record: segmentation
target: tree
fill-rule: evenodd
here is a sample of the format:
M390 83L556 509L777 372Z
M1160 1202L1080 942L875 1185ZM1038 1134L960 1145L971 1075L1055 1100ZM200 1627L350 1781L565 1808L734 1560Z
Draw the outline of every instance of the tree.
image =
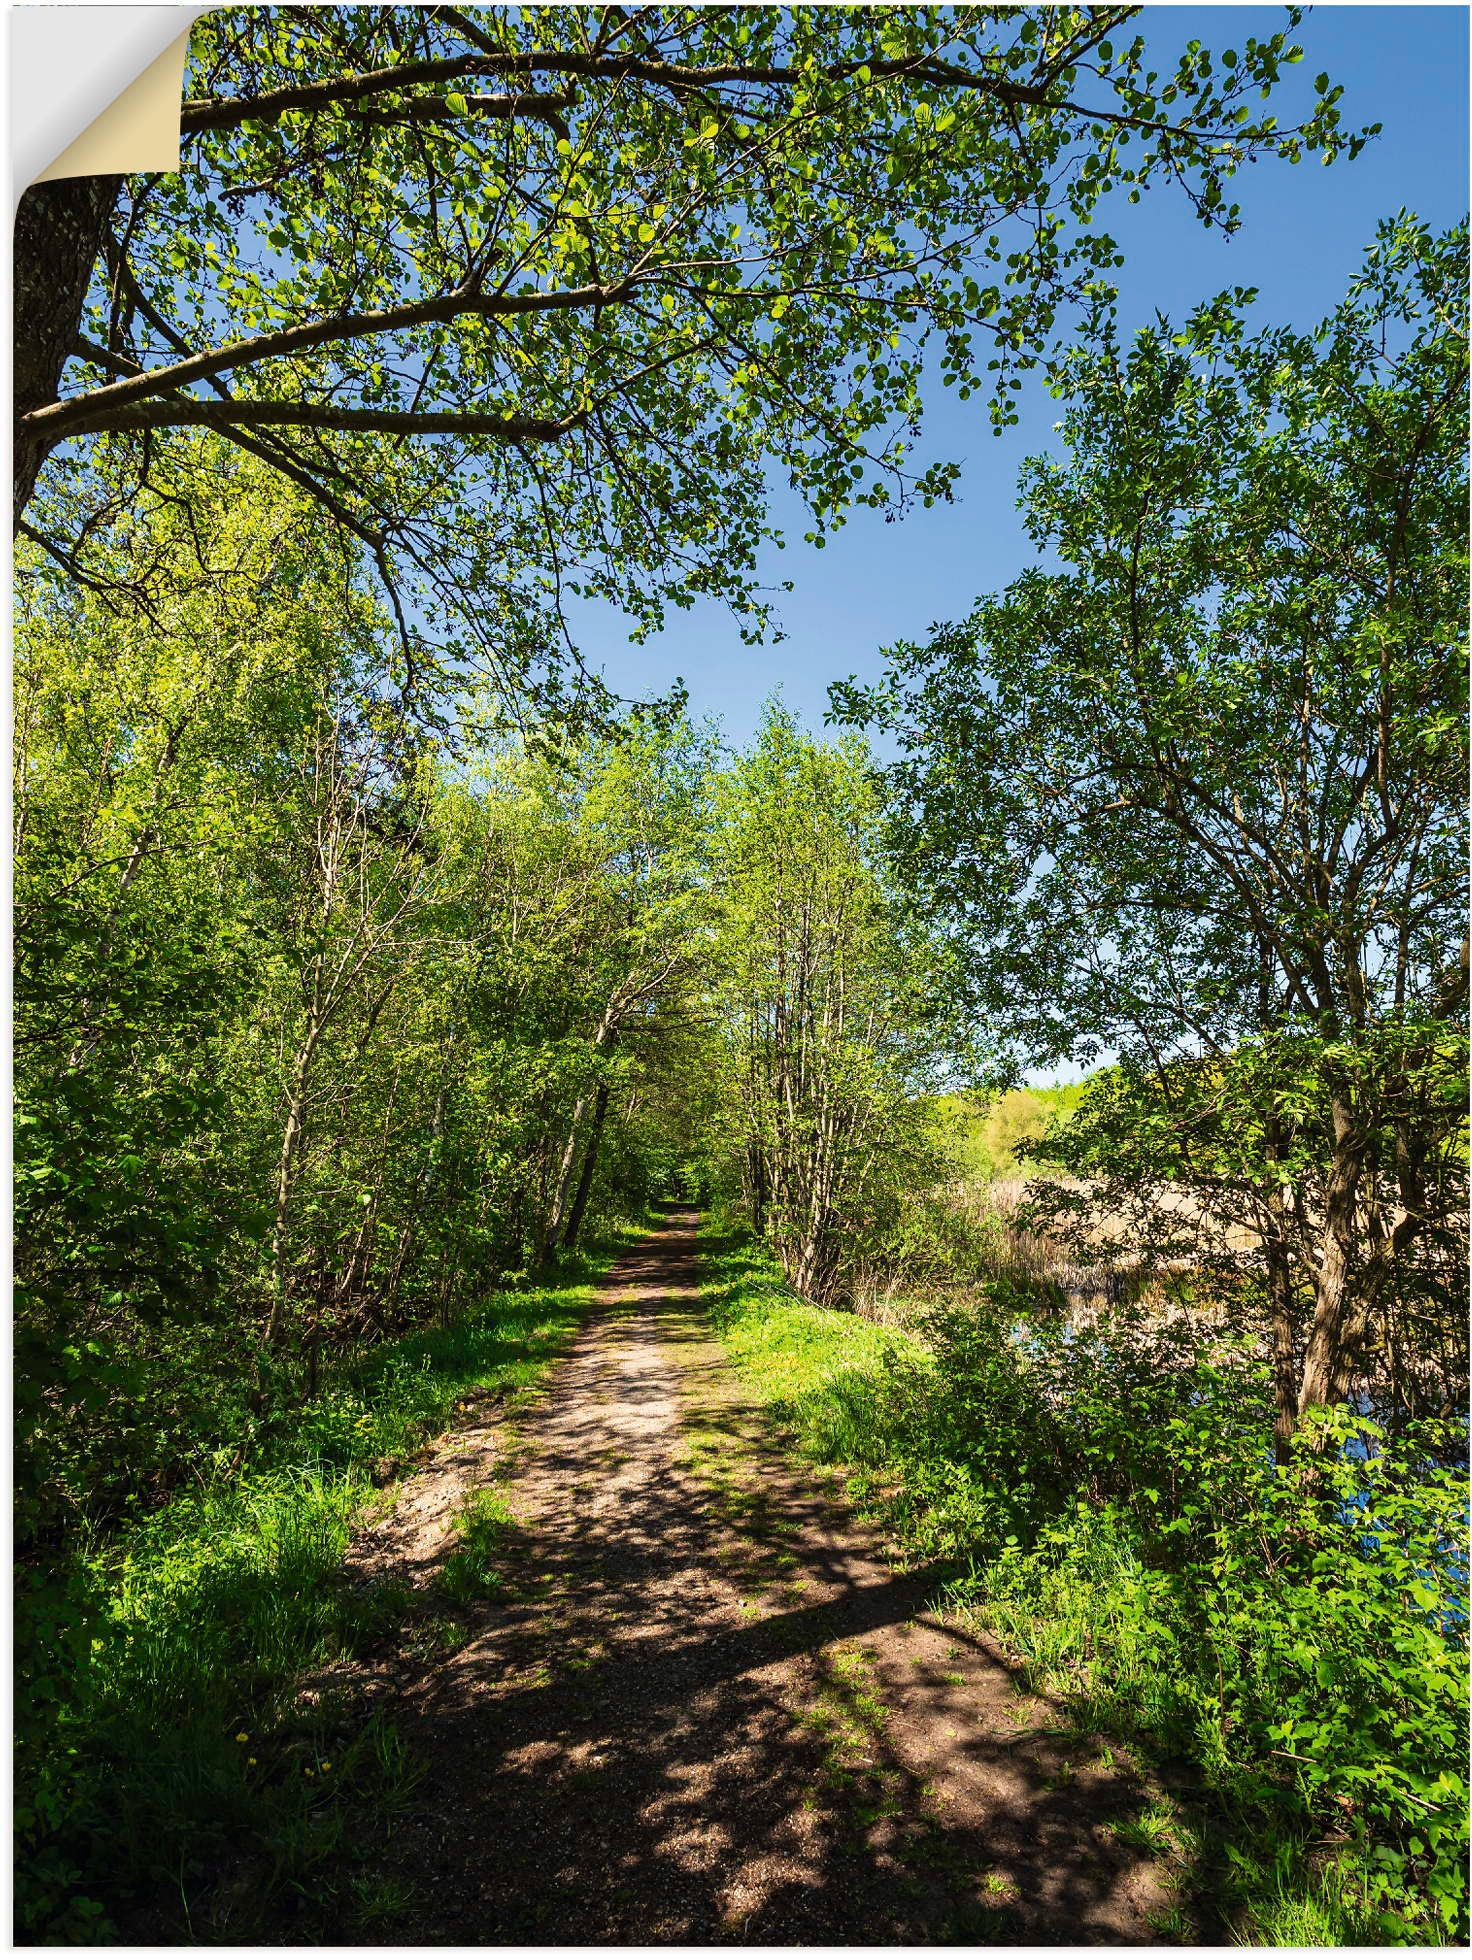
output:
M616 740L590 740L531 771L552 806L565 811L564 864L578 879L567 928L580 944L580 991L567 1031L564 1075L574 1094L539 1237L544 1252L574 1249L586 1215L615 1088L627 1093L688 1021L701 1019L695 990L710 960L709 799L714 740L680 720L671 725L637 716L626 723Z
M17 644L16 1308L21 1536L30 1544L112 1516L142 1489L163 1490L197 1460L232 1470L357 1347L456 1312L493 1282L652 1196L669 1156L646 1114L650 1085L677 1129L681 1082L702 1079L689 1047L709 938L705 736L631 716L617 741L512 742L455 761L404 716L385 681L389 623L363 587L352 588L308 498L257 460L219 447L191 502L141 511L98 558L100 591L76 586L29 546ZM143 584L150 610L115 612L111 594Z
M882 798L874 767L862 742L822 745L803 735L788 711L771 704L756 740L718 784L714 849L721 902L717 992L728 1033L724 1124L738 1160L743 1202L756 1230L769 1239L794 1287L818 1301L844 1297L861 1244L894 1193L934 1180L938 1167L923 1099L964 1056L965 1040L949 1015L944 952L890 879L881 848Z
M1031 464L1025 483L1030 533L1064 568L1032 571L925 648L899 648L880 691L837 690L841 716L880 716L899 732L903 754L894 772L908 861L975 948L977 1002L1035 1063L1114 1048L1124 1071L1063 1133L1093 1173L1111 1158L1137 1190L1187 1185L1211 1218L1249 1224L1275 1301L1282 1425L1349 1392L1378 1315L1408 1281L1417 1249L1465 1231L1464 669L1466 227L1436 239L1405 214L1383 226L1345 301L1316 333L1246 328L1242 292L1200 307L1180 334L1161 319L1121 349L1108 310L1057 373L1067 457Z
M232 1072L232 1030L258 1013L274 926L271 856L302 858L291 766L322 690L375 692L375 613L364 592L343 589L310 505L251 459L225 456L193 509L160 508L146 529L98 559L110 581L127 586L146 564L151 610L123 616L28 553L16 639L16 1305L24 1526L64 1509L77 1456L92 1458L76 1479L92 1499L114 1478L142 1482L159 1466L151 1453L193 1446L176 1379L179 1345L250 1311L255 1273L240 1256L265 1186L252 1187L254 1139Z
M278 1336L290 1292L293 1200L328 1036L347 1019L355 1021L350 1049L359 1062L389 998L408 976L412 955L404 930L432 897L437 875L423 830L421 799L402 794L401 760L370 721L343 704L323 699L303 733L300 758L287 789L300 830L284 832L290 880L283 922L283 963L293 967L290 1004L278 1027L283 1118L272 1200L272 1302L262 1338L268 1345Z
M1103 199L1173 180L1208 225L1235 225L1223 186L1250 159L1355 152L1327 82L1305 123L1281 130L1260 104L1298 53L1281 32L1214 57L1193 40L1169 72L1151 71L1129 8L462 9L432 7L219 10L196 23L179 175L70 180L28 192L17 224L17 507L25 530L81 578L107 525L149 488L173 495L201 456L200 429L263 457L316 503L393 596L410 681L428 678L437 631L519 684L554 645L570 595L611 599L644 630L706 593L765 617L753 578L757 546L773 534L765 472L783 469L813 513L818 538L859 501L891 509L948 491L950 468L912 469L922 367L935 340L947 381L992 388L994 415L1011 420L1010 395L1068 305L1119 261L1096 219Z

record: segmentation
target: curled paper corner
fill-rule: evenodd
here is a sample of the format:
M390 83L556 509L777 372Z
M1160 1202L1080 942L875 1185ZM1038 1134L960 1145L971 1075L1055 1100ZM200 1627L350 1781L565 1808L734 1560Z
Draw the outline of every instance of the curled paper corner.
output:
M180 110L189 36L188 27L33 181L44 182L67 177L178 170L180 159Z
M170 5L31 5L13 6L10 15L12 115L12 181L16 197L30 184L71 177L178 169L180 112L190 30L205 8Z

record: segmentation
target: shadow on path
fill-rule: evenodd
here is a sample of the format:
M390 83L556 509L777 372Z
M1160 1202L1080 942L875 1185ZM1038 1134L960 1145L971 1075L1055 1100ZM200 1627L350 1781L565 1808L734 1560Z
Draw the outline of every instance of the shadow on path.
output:
M1113 1835L1150 1797L1142 1783L1064 1731L985 1646L926 1611L934 1575L892 1572L878 1540L768 1444L696 1310L694 1213L676 1211L614 1273L608 1308L586 1329L531 1417L501 1490L512 1515L490 1597L472 1608L470 1641L407 1689L394 1716L427 1770L419 1809L395 1837L391 1874L413 1903L391 1933L404 1943L651 1944L1135 1943L1155 1940L1149 1917L1170 1903L1159 1869ZM716 1463L691 1445L691 1411L721 1441Z

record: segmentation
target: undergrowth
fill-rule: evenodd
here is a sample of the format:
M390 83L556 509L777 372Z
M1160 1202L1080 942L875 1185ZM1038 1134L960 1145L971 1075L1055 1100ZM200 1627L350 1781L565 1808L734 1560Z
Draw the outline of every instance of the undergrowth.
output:
M1164 1328L1127 1309L1083 1333L1046 1318L1021 1329L1014 1308L982 1299L928 1310L895 1331L797 1299L759 1248L715 1221L702 1234L703 1287L709 1313L748 1385L812 1458L848 1469L851 1488L915 1554L948 1562L950 1603L988 1628L1081 1730L1121 1737L1169 1772L1175 1817L1162 1827L1191 1915L1175 1931L1265 1945L1438 1944L1466 1939L1466 1474L1439 1467L1436 1435L1390 1440L1346 1410L1325 1414L1321 1451L1286 1473L1273 1465L1267 1387L1249 1354L1197 1347L1188 1324Z
M551 1284L495 1295L449 1328L421 1332L382 1348L275 1427L267 1446L235 1474L214 1466L198 1487L121 1531L74 1546L64 1567L22 1572L17 1597L17 1938L43 1944L248 1939L266 1910L293 1912L307 1939L317 1925L370 1932L404 1904L387 1894L374 1869L374 1852L412 1794L416 1771L391 1727L302 1682L400 1626L407 1602L402 1587L348 1584L341 1560L355 1525L374 1501L374 1489L452 1422L463 1397L515 1399L534 1385L589 1308L613 1249L566 1264Z

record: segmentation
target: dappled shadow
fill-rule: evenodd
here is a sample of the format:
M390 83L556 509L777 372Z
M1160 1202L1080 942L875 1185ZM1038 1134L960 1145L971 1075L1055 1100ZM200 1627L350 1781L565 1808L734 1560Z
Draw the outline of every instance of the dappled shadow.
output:
M428 1771L422 1807L396 1834L390 1864L411 1903L391 1928L398 1941L461 1944L1147 1942L1167 1895L1153 1860L1114 1835L1149 1799L1142 1780L1066 1731L1039 1696L1021 1696L996 1654L928 1611L935 1574L891 1571L873 1537L769 1447L696 1315L691 1213L678 1212L619 1267L611 1310L583 1335L528 1427L528 1452L506 1490L515 1519L494 1597L473 1610L469 1643L403 1693L396 1717Z

